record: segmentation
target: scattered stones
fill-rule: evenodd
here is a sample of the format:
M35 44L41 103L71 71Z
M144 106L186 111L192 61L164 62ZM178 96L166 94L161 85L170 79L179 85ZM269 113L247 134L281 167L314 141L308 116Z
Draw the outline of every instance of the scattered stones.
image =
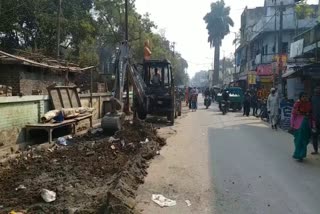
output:
M44 201L48 203L52 202L56 200L56 193L52 191L46 189L42 189L41 192L41 196Z

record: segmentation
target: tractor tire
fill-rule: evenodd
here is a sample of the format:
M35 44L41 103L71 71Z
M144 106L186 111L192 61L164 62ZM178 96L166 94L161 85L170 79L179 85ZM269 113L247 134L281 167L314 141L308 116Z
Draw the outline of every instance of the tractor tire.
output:
M167 116L167 120L170 121L170 125L174 125L175 115L175 111L171 111L173 112L169 112Z
M147 113L143 111L137 111L138 118L141 120L145 120L147 117Z
M180 100L180 102L178 113L179 118L180 117L182 113L182 102Z

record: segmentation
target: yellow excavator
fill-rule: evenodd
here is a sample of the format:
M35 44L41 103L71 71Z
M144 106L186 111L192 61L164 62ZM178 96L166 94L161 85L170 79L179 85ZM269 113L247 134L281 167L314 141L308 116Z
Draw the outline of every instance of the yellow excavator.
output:
M115 74L116 78L115 85L115 93L109 103L109 107L110 111L103 118L101 122L101 127L106 131L115 131L120 130L124 117L124 108L123 99L125 84L129 84L124 80L128 79L133 86L134 94L133 105L134 113L142 120L146 119L148 114L160 116L166 116L168 121L173 125L174 123L176 113L175 96L175 89L171 63L167 60L146 60L141 64L135 64L131 61L129 49L127 42L123 42L119 50L119 53L116 62ZM128 95L128 90L126 92Z

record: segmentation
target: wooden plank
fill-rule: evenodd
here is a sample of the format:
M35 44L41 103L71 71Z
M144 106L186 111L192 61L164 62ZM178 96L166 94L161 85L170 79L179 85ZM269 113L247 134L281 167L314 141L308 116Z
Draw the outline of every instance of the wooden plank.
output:
M60 103L63 109L64 108L65 108L62 97L60 89L56 89L58 93L58 98L59 96Z
M57 90L53 89L54 90L50 90L50 94L54 108L55 109L59 110L63 108L62 104L61 103L59 95Z
M73 105L70 94L70 90L68 89L66 89L68 97L69 102L71 106L72 109L73 107Z
M76 120L72 119L68 120L66 120L62 122L58 123L53 123L37 124L27 124L26 127L37 127L41 128L48 127L58 127L62 126L69 125L76 122Z
M57 89L60 91L61 97L62 100L61 100L63 104L64 108L71 108L72 106L71 102L70 102L67 90L69 89Z
M75 90L73 89L69 89L69 93L72 105L74 108L79 107L81 107L81 104L78 103L77 96L78 96L77 93L76 88Z

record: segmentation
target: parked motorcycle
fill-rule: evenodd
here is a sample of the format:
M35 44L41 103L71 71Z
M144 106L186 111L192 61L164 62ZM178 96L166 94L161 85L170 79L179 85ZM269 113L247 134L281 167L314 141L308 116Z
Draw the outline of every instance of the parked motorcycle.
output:
M206 97L205 95L204 104L206 107L206 109L210 108L208 107L211 106L211 101L212 103L210 96L207 95Z
M221 101L221 107L220 109L222 112L224 116L229 110L229 102L224 100Z
M266 100L262 100L260 106L260 112L258 116L259 117L262 119L260 120L269 121L269 117L267 108L267 104Z

